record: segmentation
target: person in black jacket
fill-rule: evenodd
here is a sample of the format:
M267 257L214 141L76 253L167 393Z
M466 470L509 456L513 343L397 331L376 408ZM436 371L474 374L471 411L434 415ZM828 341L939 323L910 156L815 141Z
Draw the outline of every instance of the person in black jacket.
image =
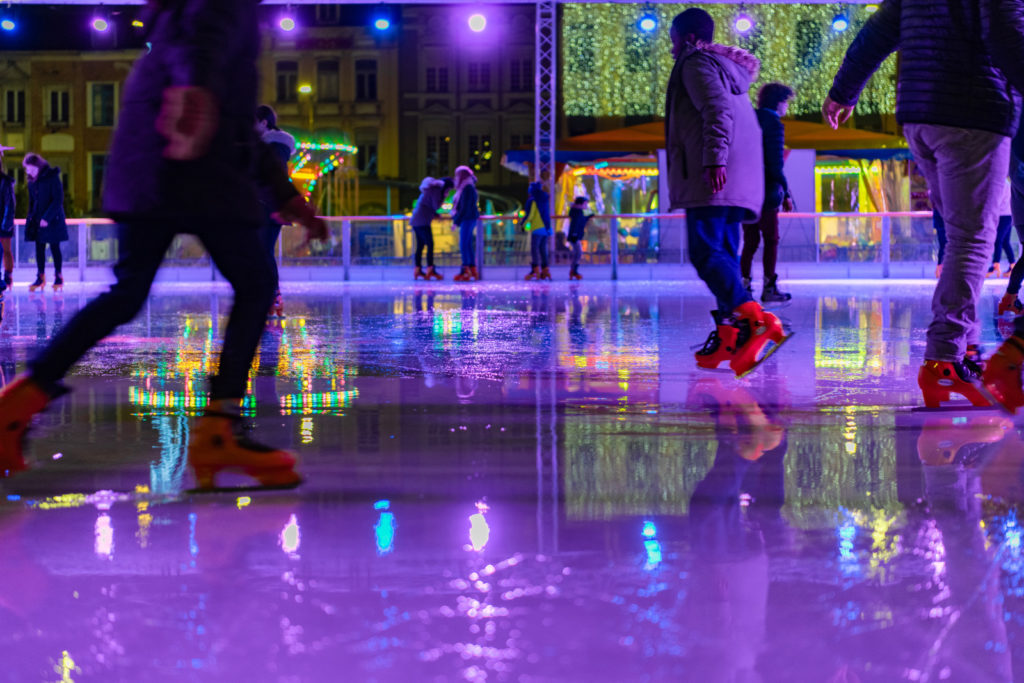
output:
M584 196L575 197L573 205L569 212L569 227L566 239L572 246L572 259L569 279L574 280L583 279L578 270L582 254L582 241L584 237L586 225L592 216L585 213L588 206L588 199Z
M787 85L773 82L763 85L759 92L756 113L762 132L765 179L765 197L759 220L754 223L743 223L743 248L740 261L744 286L753 298L752 265L762 235L764 240L763 261L763 272L764 284L761 299L765 304L789 301L792 296L778 289L776 268L779 239L779 210L792 211L793 203L783 170L784 162L784 128L781 119L786 113L794 91Z
M851 44L822 108L824 117L834 128L848 119L866 82L886 57L898 50L900 54L896 112L916 161L929 186L934 205L945 221L948 245L932 303L933 318L927 332L925 359L917 379L927 407L937 407L955 393L980 406L990 406L992 397L1008 408L1013 403L998 394L1010 378L996 377L1013 364L986 364L984 373L968 352L980 340L978 302L993 250L1001 198L1009 165L1010 138L1016 131L1021 105L1019 92L1024 91L1024 0L886 0L864 25ZM1015 382L1019 392L1021 374L1017 365Z
M29 289L35 291L45 287L45 264L46 246L49 245L55 271L53 289L58 292L63 288L62 269L62 253L60 249L60 242L67 241L68 237L64 207L64 192L59 168L51 167L43 157L34 153L29 153L24 158L22 163L28 177L29 205L25 228L26 241L35 241L37 277Z
M13 255L11 248L11 241L14 235L14 223L16 204L16 200L14 184L14 178L3 171L2 163L4 152L15 148L0 145L0 250L3 258L4 276L0 281L0 293L12 285Z
M256 443L242 433L241 400L246 391L250 369L274 294L274 277L258 233L262 218L256 185L271 187L284 217L300 217L313 237L326 237L326 230L275 163L267 163L266 147L257 138L253 124L258 84L257 62L260 45L256 0L165 0L147 3L144 19L149 50L136 60L125 84L121 115L113 137L104 188L103 208L118 223L119 259L115 269L116 281L109 291L90 301L28 364L28 372L0 390L0 477L26 468L21 445L32 416L65 391L61 381L75 362L119 325L129 322L143 306L161 262L176 236L185 230L197 236L235 293L216 373L210 380L209 403L191 431L187 457L199 489L214 489L217 473L226 469L241 471L263 487L289 487L302 481L294 469L295 455Z
M280 289L277 256L277 244L283 224L273 216L277 207L272 193L265 188L260 187L260 201L264 208L264 219L261 235L269 256L275 284L275 296L271 311L271 317L284 318L283 301ZM278 128L276 112L269 105L260 105L256 110L256 131L260 136L262 142L269 146L273 153L273 157L280 161L281 173L288 174L288 164L296 148L296 142L292 135Z
M470 281L479 280L480 276L476 264L475 228L480 216L478 204L479 196L476 187L477 178L469 166L460 166L455 169L454 178L455 193L454 198L453 227L458 227L462 268L460 273L452 279L458 281Z
M434 242L432 230L432 221L437 218L446 195L455 184L451 178L436 179L428 176L420 183L420 195L414 207L410 220L410 224L416 238L416 250L414 280L420 278L442 280L443 276L434 268ZM422 271L422 261L424 250L426 254L427 272Z

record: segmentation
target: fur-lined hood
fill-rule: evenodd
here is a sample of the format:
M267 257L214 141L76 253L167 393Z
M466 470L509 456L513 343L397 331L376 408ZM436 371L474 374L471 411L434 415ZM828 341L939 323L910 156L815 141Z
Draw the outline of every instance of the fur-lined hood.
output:
M700 41L695 45L686 46L679 56L680 60L688 58L697 52L702 52L717 56L726 68L727 72L732 78L735 93L744 92L757 80L761 64L760 60L749 52L738 47Z
M419 188L419 192L424 192L432 188L442 189L444 186L444 181L441 179L437 179L428 176L423 179Z

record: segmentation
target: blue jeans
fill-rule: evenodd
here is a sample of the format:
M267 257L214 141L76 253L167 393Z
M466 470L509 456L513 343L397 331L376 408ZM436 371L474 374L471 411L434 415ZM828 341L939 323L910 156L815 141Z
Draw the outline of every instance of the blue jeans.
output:
M268 220L260 229L260 238L269 257L269 264L272 271L275 290L279 291L279 273L277 261L277 242L281 232L281 225L272 220Z
M81 357L120 325L130 322L143 306L160 265L179 230L178 222L145 221L119 224L117 228L119 243L119 259L114 268L116 281L109 290L91 301L77 313L29 364L30 375L43 386L52 389ZM211 223L197 226L194 232L208 252L217 268L232 286L234 299L226 329L217 375L210 379L210 399L241 399L245 394L249 372L274 296L275 288L265 246L252 227Z
M1011 242L1011 230L1013 226L1013 218L1008 215L1004 215L999 218L993 258L993 264L999 263L1001 254L1004 252L1009 263L1014 263L1015 257Z
M936 232L938 247L937 264L942 265L944 259L946 246L948 241L946 235L945 224L942 217L937 210L933 210L933 226Z
M718 311L731 314L739 305L752 300L742 283L738 253L740 238L740 224L745 212L739 207L716 207L692 207L686 210L688 246L691 260L699 276L703 280L717 300Z
M475 250L474 229L477 221L475 219L459 225L460 235L460 248L462 263L463 266L475 266Z
M542 228L531 232L531 267L537 267L548 268L548 254L547 243L551 233L547 230Z
M416 249L415 264L417 268L422 268L422 261L424 250L426 251L426 262L428 267L434 267L434 261L433 255L434 249L434 244L431 225L425 226L411 226L416 236Z

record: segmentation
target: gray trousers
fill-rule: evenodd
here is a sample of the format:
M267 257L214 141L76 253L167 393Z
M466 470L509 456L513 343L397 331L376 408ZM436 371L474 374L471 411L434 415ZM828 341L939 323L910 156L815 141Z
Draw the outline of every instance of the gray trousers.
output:
M927 124L906 124L904 131L915 160L927 182L935 208L944 218L948 240L943 267L932 301L932 321L927 329L926 360L956 362L963 359L967 345L979 343L981 327L977 312L977 306L993 250L1000 210L1000 202L1009 168L1010 138L986 131Z

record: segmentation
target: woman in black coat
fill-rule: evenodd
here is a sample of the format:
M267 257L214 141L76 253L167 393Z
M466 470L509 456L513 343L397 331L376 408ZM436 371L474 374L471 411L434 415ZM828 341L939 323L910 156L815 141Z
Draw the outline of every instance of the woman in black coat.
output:
M62 255L59 243L68 240L68 234L64 209L64 194L59 168L50 166L47 161L38 154L30 153L24 157L23 164L28 176L29 206L25 230L25 241L36 241L37 278L29 289L33 291L45 287L45 246L49 244L54 266L54 275L53 290L58 291L63 288L62 269Z

